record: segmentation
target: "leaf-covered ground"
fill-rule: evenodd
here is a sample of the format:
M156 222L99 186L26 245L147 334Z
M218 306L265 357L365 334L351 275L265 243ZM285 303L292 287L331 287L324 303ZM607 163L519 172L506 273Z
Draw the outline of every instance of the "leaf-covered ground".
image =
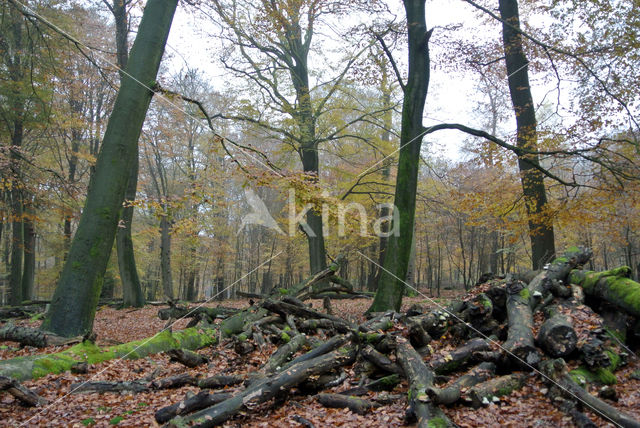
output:
M258 370L276 348L273 344L243 356L237 355L230 341L223 341L220 345L198 351L210 359L208 365L189 370L179 363L169 361L167 355L155 355L143 359L111 361L91 366L87 375L80 375L68 373L46 376L37 380L22 383L49 401L49 405L38 408L24 408L9 394L0 394L0 427L31 426L94 426L98 427L123 426L158 426L153 417L156 410L179 401L190 391L196 393L200 390L194 386L136 394L69 394L71 384L85 380L133 380L151 376L159 378L187 372L195 376L207 377L217 374L241 374ZM405 413L407 385L405 381L392 392L370 393L371 397L392 394L396 396L390 403L364 416L340 409L328 409L319 404L313 395L296 394L296 390L292 390L284 403L266 403L236 417L223 425L230 427L300 427L299 417L306 419L316 427L371 427L406 426L403 419ZM555 409L544 395L546 388L537 376L532 375L524 388L485 408L475 409L459 405L444 409L447 415L461 427L508 426L527 427L574 427L569 417ZM104 307L97 313L95 324L98 345L112 345L151 336L163 328L166 323L157 318L158 308L149 306L138 310L120 310ZM632 357L627 365L617 372L619 382L615 387L620 400L614 406L640 419L640 380L632 378L632 374L640 369L640 362ZM333 309L336 314L358 321L371 302L363 299L334 301ZM0 342L0 360L17 356L53 352L64 348L20 348L13 342ZM348 381L328 392L339 392L355 386L360 376L352 368L348 368ZM436 354L451 349L455 346L446 336L431 343ZM421 298L405 299L405 309L417 302L426 308L433 305ZM223 301L226 307L247 307L247 300ZM593 316L587 308L578 324L588 326ZM22 320L21 324L37 327L39 320ZM174 329L183 328L187 321L182 320L173 325ZM612 426L591 415L601 426ZM313 301L314 308L320 309L323 302Z

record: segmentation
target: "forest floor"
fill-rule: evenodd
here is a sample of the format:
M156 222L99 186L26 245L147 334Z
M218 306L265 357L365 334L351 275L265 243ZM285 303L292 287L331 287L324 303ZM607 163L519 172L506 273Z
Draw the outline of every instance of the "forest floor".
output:
M43 407L28 408L21 405L9 394L0 394L0 427L35 426L103 427L120 426L125 427L158 426L153 415L159 409L182 400L188 391L198 392L199 388L193 386L142 393L70 394L69 385L87 380L101 380L120 381L141 379L154 373L158 377L166 377L187 372L192 375L205 377L221 374L243 374L258 370L277 347L269 344L246 355L238 355L228 340L216 346L197 351L211 360L207 365L188 370L182 364L170 361L167 355L159 354L136 360L114 360L90 366L88 374L52 374L23 384L48 400L49 404ZM293 392L284 403L267 402L241 414L222 425L226 427L298 427L303 426L293 418L297 415L309 421L316 427L374 427L407 426L404 420L407 386L406 380L392 392L403 396L365 415L359 415L347 409L324 408L312 395L297 395ZM544 394L547 388L536 375L531 375L523 388L486 407L478 409L457 405L449 408L441 406L449 418L461 427L509 426L526 427L574 427L571 418L558 411ZM96 316L94 329L98 345L112 345L149 337L163 329L166 323L157 317L158 307L148 306L144 308L118 310L108 307L100 308ZM640 380L632 377L632 373L640 371L640 361L632 356L626 366L616 372L619 382L614 386L620 399L611 405L640 419ZM332 301L334 313L353 321L363 321L362 315L371 302L367 299ZM27 347L20 348L15 342L0 342L0 359L61 351L62 346L39 349ZM352 368L347 368L348 380L328 392L340 392L350 388L359 378ZM451 350L452 344L444 337L431 343L435 353ZM233 300L213 303L207 305L243 308L249 305L248 300ZM434 305L423 298L405 298L403 310L416 303L428 308ZM590 413L585 412L601 426L614 426ZM18 324L39 327L39 320L23 320ZM172 329L177 330L184 327L188 320L178 320ZM437 300L440 305L455 294L449 291L447 296ZM241 385L224 389L230 393L242 389ZM322 301L311 301L316 309L322 309ZM370 392L370 397L384 393ZM591 393L598 391L593 387Z

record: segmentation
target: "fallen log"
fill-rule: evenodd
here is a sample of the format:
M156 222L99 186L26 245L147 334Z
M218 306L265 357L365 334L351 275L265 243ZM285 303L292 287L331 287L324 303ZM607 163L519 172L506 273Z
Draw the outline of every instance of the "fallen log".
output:
M209 359L195 352L189 350L183 349L171 349L165 353L170 357L170 361L175 361L180 363L186 366L186 367L193 368L206 363L210 360Z
M161 423L167 422L177 416L190 413L199 410L209 407L233 397L231 393L217 393L211 394L205 391L201 391L197 394L188 394L183 401L159 409L154 415L156 422Z
M171 349L197 349L217 343L217 330L201 330L193 328L183 330L174 332L165 330L151 337L119 345L102 348L88 341L77 344L63 351L56 353L21 357L0 361L0 376L8 376L20 381L39 378L49 373L59 373L69 370L75 364L79 362L86 362L90 364L94 364L118 358L126 358L131 359L144 357L151 354L165 352Z
M215 375L198 381L198 386L203 389L220 389L225 387L230 386L236 385L242 383L247 377L240 375Z
M322 374L353 362L356 354L354 347L346 347L294 365L265 379L259 381L242 392L229 399L185 417L178 416L170 421L168 426L176 427L190 425L198 427L212 427L220 424L232 417L242 409L251 406L267 401L301 383L310 376Z
M0 376L0 391L5 391L13 396L23 404L30 407L39 406L47 404L47 400L41 397L30 389L25 387L19 381L4 376Z
M547 360L540 364L540 368L547 378L547 382L552 381L563 389L562 394L569 399L577 399L603 418L625 428L640 428L640 422L635 419L630 415L625 413L594 396L574 382L567 370L566 364L563 359L556 359L554 360Z
M183 373L178 375L173 376L154 380L150 384L152 388L157 390L164 389L168 389L179 388L188 385L198 385L198 380L194 377L187 373Z
M416 419L418 423L418 427L423 428L434 426L441 427L455 426L442 411L432 403L427 394L427 390L433 386L434 374L424 363L421 357L405 338L398 337L396 353L398 361L402 368L406 378L409 382L408 400L409 404L408 414Z
M485 352L490 350L490 345L485 339L479 338L474 338L452 351L430 361L429 364L430 368L437 374L445 374L453 372L459 369L472 360L474 353L479 352Z
M404 373L401 367L397 364L393 362L385 355L379 352L370 345L366 345L360 352L363 358L382 370L387 373L402 374Z
M341 332L346 332L356 328L352 324L343 319L336 316L330 315L308 308L281 301L276 301L271 299L267 299L262 302L262 307L270 311L278 314L285 319L287 315L292 315L307 319L317 319L321 318L328 319L334 322L336 326L340 326Z
M382 391L390 391L394 389L401 381L400 375L396 374L392 374L375 380L360 386L357 386L341 392L340 394L346 395L350 395L359 396L367 394L369 391L373 391L377 392Z
M579 285L583 288L586 294L597 299L602 299L623 310L630 315L636 317L640 317L640 283L636 282L629 278L630 272L630 268L626 266L614 269L600 272L573 270L569 277L571 283Z
M333 408L347 408L353 412L358 414L363 415L371 411L375 408L380 406L377 403L361 398L332 393L321 393L316 396L317 399L323 406Z
M547 319L540 328L535 342L547 353L554 358L565 357L572 353L577 348L577 334L569 318L558 311L558 306L545 308L545 313Z
M218 318L226 318L239 312L237 309L220 307L213 308L201 306L191 308L184 306L178 306L170 302L170 307L158 310L158 316L161 320L178 319L188 317L190 318L199 316L203 314L207 316L212 320Z
M533 329L533 317L531 308L529 302L529 290L524 283L510 279L506 283L507 297L508 336L502 347L508 351L513 362L523 367L535 366L540 360L540 356L534 345Z
M284 365L289 357L299 350L299 349L306 344L306 336L303 334L297 334L287 343L278 348L270 357L263 367L263 371L268 374L273 373L281 369Z
M557 408L564 413L570 416L578 428L597 428L597 425L584 413L579 410L583 405L579 404L573 399L567 399L562 394L562 389L556 385L552 385L546 395Z
M24 346L29 346L41 348L52 346L63 346L78 343L82 341L82 337L70 338L62 337L39 329L17 326L9 322L2 327L0 327L0 340L4 340L17 342Z
M593 253L590 249L578 247L569 247L562 256L555 259L550 263L529 283L528 287L530 299L530 304L532 308L554 289L565 297L569 295L569 290L563 291L559 290L565 284L567 277L574 268L584 265L592 257Z
M514 391L523 387L526 380L527 375L522 373L513 373L488 380L474 386L463 395L463 401L475 408L477 408L488 405L493 402L495 398L511 394Z
M90 381L84 382L72 383L69 387L69 391L74 394L95 393L110 393L131 392L140 393L149 391L149 383L145 381Z
M463 389L466 389L478 384L486 381L494 375L496 368L495 364L490 362L484 362L470 370L468 373L455 380L452 384L445 388L430 387L427 391L432 400L437 404L441 404L450 405L455 403L461 398Z

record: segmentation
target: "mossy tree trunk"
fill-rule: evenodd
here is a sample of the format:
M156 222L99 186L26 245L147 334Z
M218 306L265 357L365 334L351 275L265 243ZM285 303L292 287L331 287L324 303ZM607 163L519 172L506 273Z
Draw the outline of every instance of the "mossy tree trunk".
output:
M120 217L121 223L116 235L116 245L119 271L123 289L123 307L141 307L145 305L145 300L136 266L134 249L132 237L132 225L134 206L128 202L121 209ZM128 60L128 36L129 28L127 8L130 2L126 0L113 0L110 9L114 17L116 32L116 41L117 63L121 70L125 70ZM125 202L134 201L136 196L139 165L138 155L136 150L136 157L134 166L130 169L128 182L125 197ZM121 82L124 75L120 72Z
M394 203L398 214L394 216L391 231L396 231L396 226L399 233L389 236L385 252L383 268L379 280L376 294L369 311L384 311L390 309L399 310L405 287L404 281L407 275L412 250L417 185L423 128L422 118L429 82L429 56L428 43L431 32L427 31L425 17L425 0L403 0L407 18L409 57L408 81L403 86L404 95L399 156ZM393 224L397 218L398 225Z
M537 151L537 124L528 75L528 61L523 50L521 35L518 31L520 27L518 5L518 0L499 0L500 17L505 21L502 28L505 61L508 77L508 83L517 125L517 147L532 151ZM529 235L531 243L533 269L539 269L555 255L555 249L553 225L548 217L548 205L542 173L535 167L539 164L538 154L533 155L519 156L518 162L529 226Z
M126 70L127 74L123 79L106 130L97 160L96 171L90 184L84 209L46 319L43 327L64 337L82 334L91 329L106 267L116 234L120 211L129 179L129 174L137 154L137 143L153 92L147 87L153 87L178 0L150 0L146 6Z

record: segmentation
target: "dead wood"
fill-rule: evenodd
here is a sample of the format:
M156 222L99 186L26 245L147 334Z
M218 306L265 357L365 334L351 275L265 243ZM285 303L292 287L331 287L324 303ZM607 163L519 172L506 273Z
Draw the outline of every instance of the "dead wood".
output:
M30 407L39 406L47 404L47 400L41 397L30 389L25 387L19 381L4 376L0 376L0 391L5 391L13 396L23 404Z
M455 380L452 384L445 388L432 387L427 390L428 394L435 403L449 405L456 403L461 398L463 389L468 388L485 381L494 375L496 368L495 364L490 362L484 362L470 370L468 373Z
M244 408L267 401L301 383L310 376L322 374L353 362L356 353L354 348L348 347L339 349L330 353L295 364L287 369L258 382L231 398L208 408L199 411L187 417L177 417L170 422L168 426L183 426L190 423L194 426L201 427L211 427L223 423Z
M205 389L220 389L225 387L230 386L236 385L242 383L247 377L240 375L215 375L198 381L198 387Z
M87 393L132 392L136 393L149 391L149 382L143 381L91 381L85 382L72 383L69 387L70 393L78 394Z
M523 387L526 380L527 375L523 373L515 373L491 379L476 385L467 391L463 396L463 401L475 408L488 405L500 396L509 395L514 391Z
M418 427L439 426L454 426L442 411L435 406L428 397L427 390L433 386L434 373L424 364L421 357L405 338L398 337L396 353L399 362L409 383L409 388L408 397L409 405L408 414L416 419L418 423Z
M490 345L485 339L479 338L474 338L452 351L430 361L429 364L430 368L437 374L446 374L461 369L468 363L472 361L473 354L477 352L485 352L490 350Z
M170 356L170 361L175 361L179 362L187 367L193 368L206 363L210 360L207 358L195 352L183 349L173 349L166 352L166 354Z
M198 380L194 377L186 373L178 375L154 380L151 383L151 387L154 389L167 389L178 388L187 385L198 385Z
M618 425L627 428L640 428L640 422L630 415L625 413L594 396L574 382L567 370L566 364L563 359L556 359L554 360L547 360L540 365L542 372L551 380L562 388L562 393L565 398L572 399L577 399L588 406L601 416L608 420L613 422Z
M365 347L361 349L360 353L365 360L368 361L383 371L389 373L400 374L404 373L401 367L397 364L393 362L385 355L381 353L374 348L370 345L366 345Z
M332 393L323 393L316 396L317 400L325 407L338 408L347 408L355 413L363 415L380 406L377 403L361 398Z
M533 329L533 317L531 308L529 304L529 291L524 283L520 281L510 280L507 283L507 301L506 303L509 329L507 340L502 346L509 352L513 362L519 366L525 368L530 368L527 366L535 366L541 359L539 354L534 345Z
M41 330L27 327L17 326L9 322L2 327L0 327L0 340L14 341L19 343L24 346L29 346L41 348L51 346L61 346L79 343L83 340L79 337L73 338L67 338L55 335L55 334Z
M217 393L211 394L205 391L202 391L195 395L189 393L183 401L159 409L155 414L155 420L159 423L165 423L177 416L190 413L199 410L209 407L233 397L231 393Z

